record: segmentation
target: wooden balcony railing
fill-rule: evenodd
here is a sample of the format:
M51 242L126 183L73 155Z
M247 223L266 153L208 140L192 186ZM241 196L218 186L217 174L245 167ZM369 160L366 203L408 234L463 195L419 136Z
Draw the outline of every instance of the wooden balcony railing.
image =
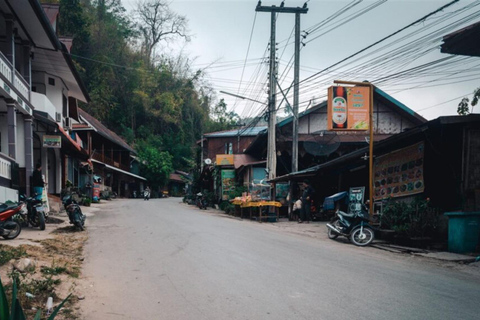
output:
M125 171L130 172L130 168L126 165L113 160L107 156L98 153L94 153L92 157L94 159L98 161L100 161L111 166L118 168Z

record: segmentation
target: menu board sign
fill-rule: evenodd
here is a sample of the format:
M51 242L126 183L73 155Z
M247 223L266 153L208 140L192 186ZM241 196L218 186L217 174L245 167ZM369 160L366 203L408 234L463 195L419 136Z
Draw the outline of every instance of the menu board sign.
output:
M222 170L221 172L222 192L222 200L229 200L230 196L230 195L235 189L235 170Z
M349 193L349 202L348 209L349 213L354 213L359 214L362 210L362 204L364 203L365 187L353 187L355 188L350 188Z
M370 87L366 86L345 87L339 86L333 86L328 89L328 106L327 110L328 122L328 130L344 130L348 131L357 130L368 130L369 126Z
M374 200L384 199L390 197L398 197L421 193L424 191L423 165L424 161L424 141L416 144L380 157L375 159L374 168Z

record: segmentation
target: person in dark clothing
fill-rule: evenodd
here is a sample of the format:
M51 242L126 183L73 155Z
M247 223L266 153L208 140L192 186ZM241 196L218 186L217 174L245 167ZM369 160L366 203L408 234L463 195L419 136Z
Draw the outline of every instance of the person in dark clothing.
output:
M313 187L310 184L309 180L305 179L303 183L304 187L304 190L302 196L302 200L301 217L298 222L301 223L305 220L308 224L309 223L311 219L311 203L312 197L315 191Z
M31 182L33 190L33 193L38 201L42 199L43 189L45 185L43 179L41 169L42 171L42 167L40 163L36 164L36 169L33 173Z

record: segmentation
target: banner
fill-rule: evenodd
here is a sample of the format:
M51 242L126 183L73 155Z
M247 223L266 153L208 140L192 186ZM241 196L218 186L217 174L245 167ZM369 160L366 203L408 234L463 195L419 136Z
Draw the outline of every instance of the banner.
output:
M416 144L382 156L375 159L374 168L374 200L384 199L390 197L398 197L421 193L424 191L423 165L424 159L424 141Z
M216 165L221 166L233 166L234 164L234 155L232 154L218 154L220 155L216 155Z
M328 130L343 130L347 131L358 130L369 130L369 116L370 94L370 87L366 86L345 87L341 86L333 86L328 89L328 105L327 110Z
M235 189L235 170L222 170L221 173L222 193L222 200L229 200L230 196L230 192L231 194Z
M43 147L48 148L61 148L61 136L51 135L44 135L43 138Z

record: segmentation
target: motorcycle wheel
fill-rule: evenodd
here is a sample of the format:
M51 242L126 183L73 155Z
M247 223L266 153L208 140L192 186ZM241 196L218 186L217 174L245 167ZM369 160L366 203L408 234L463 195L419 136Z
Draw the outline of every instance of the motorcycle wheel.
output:
M334 231L329 228L328 229L328 235L329 239L336 239L339 235L338 233ZM331 224L338 229L340 229L342 228L340 224L340 220L338 218L334 220Z
M37 227L39 226L38 215L36 211L32 214L32 215L28 217L28 221L32 227Z
M46 227L45 222L45 217L43 212L39 212L41 213L38 213L38 223L40 230L45 230Z
M16 221L12 221L16 223L16 228L13 230L7 235L6 235L1 236L5 239L9 240L14 239L20 234L21 230L21 225Z
M363 234L362 232L362 228L360 227L356 227L352 232L350 236L350 239L352 243L358 246L366 246L370 244L374 239L374 231L369 227L363 227Z

